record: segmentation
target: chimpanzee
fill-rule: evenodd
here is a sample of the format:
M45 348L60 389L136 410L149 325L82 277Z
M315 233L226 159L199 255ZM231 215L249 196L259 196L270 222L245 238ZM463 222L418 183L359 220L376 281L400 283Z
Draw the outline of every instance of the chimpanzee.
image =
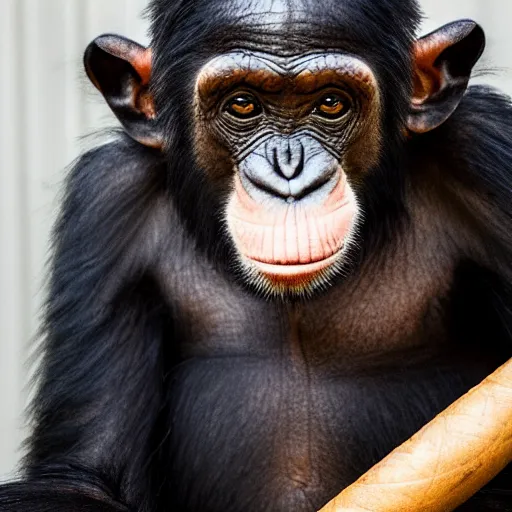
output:
M39 387L32 409L33 426L21 479L0 488L0 511L264 512L315 511L512 355L512 106L509 99L486 87L467 87L472 69L484 49L484 31L472 21L458 21L416 40L420 16L416 0L152 0L148 11L152 21L151 50L115 35L100 36L85 51L86 72L119 119L123 128L111 141L81 156L68 177L60 220L56 226ZM459 510L512 511L512 477L506 472Z

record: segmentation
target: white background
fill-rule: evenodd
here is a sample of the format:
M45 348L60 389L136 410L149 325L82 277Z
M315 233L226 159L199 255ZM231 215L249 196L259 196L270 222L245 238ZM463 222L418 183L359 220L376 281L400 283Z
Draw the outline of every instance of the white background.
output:
M113 124L113 118L84 77L81 64L82 53L89 41L103 32L116 32L147 44L147 23L139 16L148 0L0 0L0 203L0 475L12 474L21 453L19 444L24 435L22 411L27 398L28 365L24 362L38 326L38 313L44 292L44 267L48 250L49 231L55 215L58 194L66 167L83 149L92 145L95 140L82 138L103 126ZM495 75L485 79L512 93L512 0L424 0L422 4L427 15L423 31L430 30L443 23L465 17L473 18L483 25L488 35L489 43L482 67L494 70Z

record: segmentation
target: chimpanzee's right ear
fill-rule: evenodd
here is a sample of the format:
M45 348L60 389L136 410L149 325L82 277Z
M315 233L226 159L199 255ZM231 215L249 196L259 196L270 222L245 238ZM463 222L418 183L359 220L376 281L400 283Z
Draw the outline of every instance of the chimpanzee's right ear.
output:
M97 89L101 92L114 113L130 136L142 144L152 147L158 148L162 146L162 137L157 124L157 115L152 94L149 89L152 65L151 49L142 46L130 40L114 35L104 35L97 38L87 47L84 57L85 68L88 76Z

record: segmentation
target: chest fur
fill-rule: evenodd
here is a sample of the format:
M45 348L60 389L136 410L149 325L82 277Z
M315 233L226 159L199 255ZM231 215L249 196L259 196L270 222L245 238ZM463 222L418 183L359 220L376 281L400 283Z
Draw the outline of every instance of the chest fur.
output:
M178 270L169 265L160 281L165 284L173 316L179 319L181 337L186 355L265 355L273 351L280 351L292 342L297 342L312 358L327 359L406 349L428 343L442 343L446 336L444 329L444 314L450 290L456 259L445 252L417 253L411 243L397 247L393 258L379 262L369 262L355 274L337 283L327 292L306 302L290 305L277 300L267 301L251 294L208 263L197 259L192 251L180 259L186 262Z

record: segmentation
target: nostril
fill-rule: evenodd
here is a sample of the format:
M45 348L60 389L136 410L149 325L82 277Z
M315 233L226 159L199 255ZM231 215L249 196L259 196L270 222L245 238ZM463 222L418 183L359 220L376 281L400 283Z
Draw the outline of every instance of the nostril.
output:
M278 152L276 147L274 147L272 151L273 155L273 168L275 173L283 177L284 177L283 172L282 174L281 168L279 163Z
M303 171L304 170L305 156L305 152L304 147L301 143L300 146L299 153L300 151L299 161L297 165L295 175L292 177L295 178L300 175Z

